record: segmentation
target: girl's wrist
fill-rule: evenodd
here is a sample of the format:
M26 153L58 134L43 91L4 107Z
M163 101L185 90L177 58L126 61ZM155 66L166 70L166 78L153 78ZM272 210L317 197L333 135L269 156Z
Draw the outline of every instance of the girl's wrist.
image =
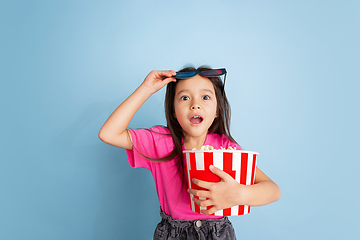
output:
M237 205L248 205L250 193L251 191L251 186L239 184L238 197L238 201Z
M154 92L152 89L147 86L143 84L141 84L138 88L137 90L141 92L144 95L142 96L146 96L147 98L151 96Z

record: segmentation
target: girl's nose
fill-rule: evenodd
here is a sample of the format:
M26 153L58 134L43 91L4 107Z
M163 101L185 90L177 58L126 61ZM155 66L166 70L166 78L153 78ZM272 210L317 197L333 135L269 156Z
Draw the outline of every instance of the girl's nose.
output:
M191 106L191 110L199 110L200 109L200 105L196 103L195 103Z

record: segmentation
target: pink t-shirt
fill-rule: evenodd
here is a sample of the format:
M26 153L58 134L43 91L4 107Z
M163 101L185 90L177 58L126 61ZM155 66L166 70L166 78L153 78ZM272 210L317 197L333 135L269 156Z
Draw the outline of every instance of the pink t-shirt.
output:
M205 215L193 212L190 208L190 202L187 183L182 184L182 177L178 174L177 163L179 161L179 157L177 157L168 161L154 161L146 159L143 155L153 158L160 158L168 155L173 150L174 146L170 132L166 127L158 126L150 129L138 129L136 130L130 129L133 143L133 150L127 150L127 155L130 166L134 168L140 167L148 169L152 172L154 179L158 196L162 210L173 218L180 220L189 220L217 218L222 218L219 216ZM236 149L241 150L241 148L238 144L229 141L225 135L212 134L208 134L206 139L204 145L210 145L217 149L221 146L225 148L232 147L236 147ZM140 154L137 150L141 152Z

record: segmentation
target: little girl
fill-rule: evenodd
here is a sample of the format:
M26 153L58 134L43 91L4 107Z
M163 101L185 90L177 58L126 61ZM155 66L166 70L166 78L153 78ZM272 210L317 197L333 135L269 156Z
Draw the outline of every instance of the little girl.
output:
M207 190L201 190L189 189L184 177L184 162L182 150L198 148L204 145L210 145L217 149L221 147L236 147L239 151L241 148L231 136L229 131L230 117L230 107L225 94L224 85L226 74L226 69L213 69L205 67L197 68L189 67L177 72L171 71L151 71L139 87L112 113L99 132L99 138L108 144L127 149L127 155L130 166L135 168L140 167L149 169L153 175L161 207L160 213L162 220L155 230L154 239L236 239L235 232L228 218L210 215L216 211L238 205L260 206L276 201L280 198L280 188L257 167L254 186L241 185L225 172L211 165L210 170L221 178L220 182L214 183L193 179L193 183ZM128 125L136 112L149 97L166 85L165 112L167 123L167 127L159 126L148 129L127 129ZM207 210L203 210L201 214L193 212L190 208L190 201L188 192L205 200L200 200L194 197L194 201L202 207L213 206ZM223 83L219 76L225 75Z

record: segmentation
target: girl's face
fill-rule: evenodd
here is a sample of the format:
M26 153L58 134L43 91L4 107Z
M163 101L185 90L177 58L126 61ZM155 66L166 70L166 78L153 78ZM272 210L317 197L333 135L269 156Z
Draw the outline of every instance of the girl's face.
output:
M174 100L175 116L177 119L184 132L185 140L192 138L206 137L207 132L217 115L217 102L213 85L209 79L198 75L185 80L181 80L177 83L176 87Z

